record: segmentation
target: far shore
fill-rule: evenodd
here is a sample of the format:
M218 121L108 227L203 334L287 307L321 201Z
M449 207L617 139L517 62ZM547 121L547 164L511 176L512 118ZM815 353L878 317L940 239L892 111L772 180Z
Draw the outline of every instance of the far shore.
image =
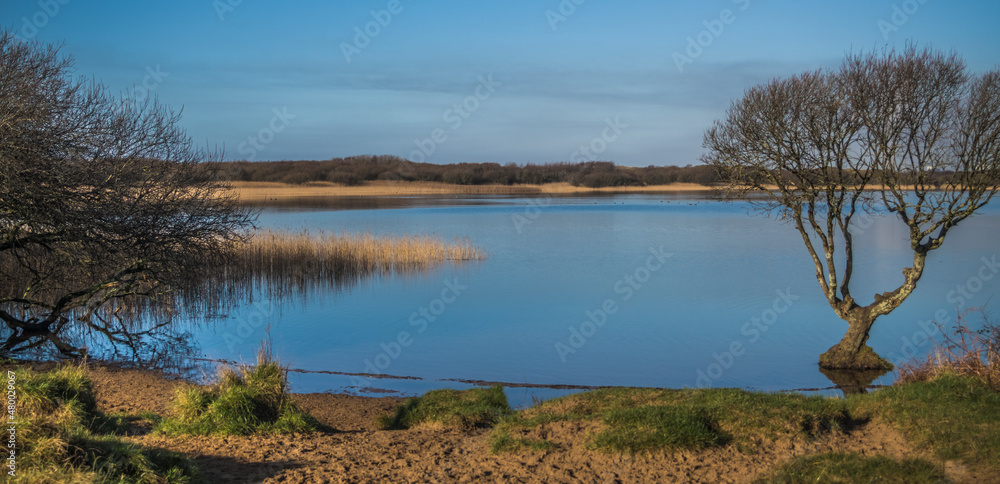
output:
M257 202L273 200L286 200L310 197L381 197L435 195L562 195L597 193L660 193L683 192L712 192L712 187L691 183L678 183L666 185L609 187L591 188L563 183L555 183L540 185L461 185L432 182L371 181L359 186L348 186L326 182L311 182L299 185L273 182L236 182L232 184L232 191L242 202Z
M305 199L329 199L338 198L351 199L432 196L491 195L532 196L586 195L603 194L647 194L694 193L711 194L720 188L693 183L676 183L664 185L597 187L576 186L563 182L538 185L528 184L504 185L495 184L475 185L462 185L437 182L392 181L379 180L365 182L361 185L351 186L329 182L309 182L302 184L294 184L275 182L232 182L227 192L235 195L238 200L245 203L278 202L292 202ZM882 190L885 186L868 186L865 190ZM899 186L903 190L913 190L914 186Z

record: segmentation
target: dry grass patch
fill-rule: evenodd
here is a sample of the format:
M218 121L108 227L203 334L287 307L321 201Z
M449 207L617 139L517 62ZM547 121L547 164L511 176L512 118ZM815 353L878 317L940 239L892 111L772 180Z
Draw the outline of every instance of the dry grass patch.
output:
M1000 391L1000 325L990 322L984 312L982 316L983 322L982 328L976 330L970 329L966 321L970 312L983 312L980 310L971 310L960 315L951 333L943 331L943 341L937 344L926 360L901 364L898 370L900 383L933 381L937 376L944 374L955 374L975 377L995 390Z

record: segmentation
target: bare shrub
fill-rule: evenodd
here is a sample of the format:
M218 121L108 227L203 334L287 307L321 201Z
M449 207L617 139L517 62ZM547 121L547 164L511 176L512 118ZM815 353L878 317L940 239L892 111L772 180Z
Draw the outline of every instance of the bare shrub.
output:
M944 373L974 376L1000 392L1000 324L990 321L982 309L972 309L961 314L951 332L942 327L943 338L941 342L935 342L934 349L923 361L914 360L900 365L897 369L899 382L929 381ZM982 317L982 328L974 330L970 328L966 321L969 315L977 311Z

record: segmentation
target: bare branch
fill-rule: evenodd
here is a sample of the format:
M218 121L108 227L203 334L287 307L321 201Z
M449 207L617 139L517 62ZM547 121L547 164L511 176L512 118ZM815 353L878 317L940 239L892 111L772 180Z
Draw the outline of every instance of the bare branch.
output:
M817 270L817 278L833 310L851 326L839 352L859 354L875 319L897 308L917 286L928 253L941 247L950 230L988 203L1000 187L1000 72L993 71L980 76L968 76L964 62L957 56L909 46L902 52L851 55L836 72L810 72L750 88L705 135L705 145L710 151L704 158L729 183L728 192L739 196L755 190L771 199L763 208L794 220ZM870 210L876 200L908 227L915 262L903 271L903 281L892 291L875 296L875 301L865 307L856 303L850 291L856 247L851 228L858 210ZM882 363L867 361L860 366Z
M245 230L252 226L252 214L218 193L219 183L205 179L200 163L218 159L220 154L196 147L179 126L180 113L167 109L154 101L112 96L100 83L72 78L73 60L59 54L58 47L18 41L10 31L0 31L0 317L12 334L7 349L27 343L22 338L31 331L40 334L63 353L74 352L56 333L64 327L87 324L76 316L93 315L112 305L153 304L169 300L168 294L183 284L205 264L222 256L227 245L244 237Z

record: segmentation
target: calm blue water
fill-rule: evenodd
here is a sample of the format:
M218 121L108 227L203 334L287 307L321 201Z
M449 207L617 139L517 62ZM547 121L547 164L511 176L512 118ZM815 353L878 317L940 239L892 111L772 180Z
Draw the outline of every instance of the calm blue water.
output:
M442 387L463 388L467 385L440 379L464 379L542 384L613 385L673 388L703 386L783 390L832 386L817 368L817 356L839 340L846 329L820 293L813 266L795 228L772 218L749 214L747 203L725 203L692 196L626 195L613 197L542 199L495 199L491 202L378 210L267 209L259 217L263 227L390 234L433 234L443 238L466 237L489 253L489 260L444 267L416 275L367 280L352 288L279 305L264 302L235 310L223 321L195 330L206 357L250 361L268 329L278 358L296 369L417 376L423 380L360 379L326 374L291 374L294 392L357 392L364 386L414 394ZM953 320L958 306L981 306L1000 292L1000 279L986 262L1000 258L1000 209L992 207L955 228L943 248L932 254L917 291L898 310L876 322L869 345L892 361L909 351L924 355L930 347L920 335L937 313ZM857 258L853 293L862 303L902 282L901 269L912 261L903 224L896 219L875 217L856 233ZM515 402L566 392L536 389L511 389ZM891 372L875 383L890 383Z

